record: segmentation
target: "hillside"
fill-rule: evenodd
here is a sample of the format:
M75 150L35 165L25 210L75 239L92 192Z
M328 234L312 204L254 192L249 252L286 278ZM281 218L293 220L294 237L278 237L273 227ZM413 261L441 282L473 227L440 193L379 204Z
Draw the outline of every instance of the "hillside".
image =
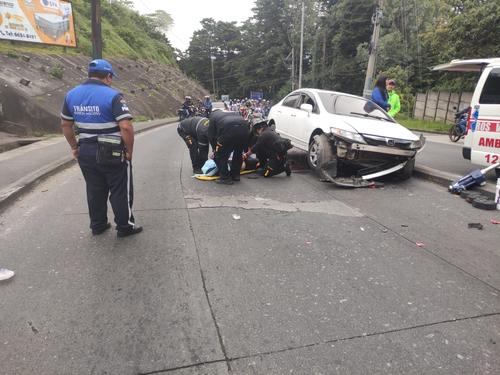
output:
M0 41L0 130L24 134L38 134L59 132L59 114L62 101L67 90L86 79L86 68L91 56L89 1L73 0L77 37L77 48L67 48L6 41ZM103 57L110 60L118 73L118 77L112 84L124 94L136 118L140 120L174 116L185 95L191 95L199 98L208 93L198 83L187 78L179 69L175 61L173 50L164 36L156 30L149 18L140 15L118 2L114 2L111 7L106 1L102 3ZM23 78L28 85L20 84Z
M152 60L170 65L176 65L174 53L166 37L156 29L152 19L141 15L128 6L126 1L115 0L111 5L106 1L102 1L102 19L103 57L124 57L134 59L141 59ZM77 48L69 48L46 46L29 43L12 43L8 41L0 41L0 53L8 53L14 51L55 54L82 54L88 56L92 55L91 34L91 25L90 2L85 0L72 0L73 11L77 41Z

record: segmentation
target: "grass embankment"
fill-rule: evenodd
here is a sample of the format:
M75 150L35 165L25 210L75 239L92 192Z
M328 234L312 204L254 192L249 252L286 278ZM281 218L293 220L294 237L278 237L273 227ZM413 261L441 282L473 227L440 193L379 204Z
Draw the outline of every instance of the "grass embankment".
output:
M442 133L447 134L452 124L449 124L442 122L431 121L411 118L403 116L397 116L396 121L401 124L410 129L422 131L426 131Z
M176 65L173 49L164 35L157 30L152 20L131 9L125 5L115 1L111 5L106 1L101 4L102 12L103 57L125 57L133 59L141 59L152 60L170 65ZM14 43L4 40L0 40L0 53L9 54L25 53L54 54L82 54L88 56L92 55L90 2L86 0L73 0L72 2L77 42L77 48L68 48L19 42Z

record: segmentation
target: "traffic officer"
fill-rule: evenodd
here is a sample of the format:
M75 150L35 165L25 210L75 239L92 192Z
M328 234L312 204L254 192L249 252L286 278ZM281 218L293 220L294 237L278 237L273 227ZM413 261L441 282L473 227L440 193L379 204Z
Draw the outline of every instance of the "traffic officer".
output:
M253 131L257 136L255 144L249 152L255 153L259 162L260 166L264 168L263 173L263 177L271 177L279 174L285 172L287 176L291 176L291 169L287 161L287 151L292 148L291 142L287 139L282 138L282 137L269 127L266 121L255 117L252 124Z
M201 168L208 159L209 142L208 141L208 132L209 120L203 117L195 116L182 120L177 127L177 131L179 135L184 141L188 147L194 174L202 174Z
M219 171L220 179L215 181L220 184L232 185L234 181L240 181L240 171L243 159L242 157L243 151L247 148L249 137L249 127L248 122L241 117L238 113L222 111L216 107L212 112L209 118L208 138L214 152L214 160ZM228 168L228 160L232 152L232 156L231 169Z
M136 234L142 231L142 227L136 225L132 211L133 195L132 170L132 160L134 140L134 132L132 124L132 116L122 95L111 86L115 74L110 63L105 60L97 59L90 62L88 69L89 80L67 92L61 114L61 124L63 133L71 148L73 156L77 159L86 183L87 197L92 235L99 235L111 227L107 217L107 202L109 198L114 214L118 238ZM77 126L79 137L78 142L72 126Z

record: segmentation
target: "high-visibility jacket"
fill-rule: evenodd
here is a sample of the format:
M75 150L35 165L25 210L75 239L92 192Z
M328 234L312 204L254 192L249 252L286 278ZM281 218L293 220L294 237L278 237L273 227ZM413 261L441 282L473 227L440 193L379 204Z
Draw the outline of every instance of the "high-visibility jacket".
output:
M389 92L388 104L389 103L391 107L390 108L388 112L389 115L394 118L395 117L397 113L399 113L401 107L400 104L400 98L398 94L393 90Z

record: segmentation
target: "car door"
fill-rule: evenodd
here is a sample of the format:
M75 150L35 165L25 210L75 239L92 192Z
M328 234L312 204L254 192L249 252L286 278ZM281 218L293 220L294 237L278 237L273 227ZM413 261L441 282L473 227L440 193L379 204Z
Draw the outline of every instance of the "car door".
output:
M286 97L278 108L276 108L276 113L277 114L273 115L276 126L276 131L287 137L291 138L292 137L290 133L292 130L291 124L292 120L296 115L297 109L296 104L300 97L299 93L294 92L290 94Z
M292 117L290 133L293 138L294 143L300 148L307 151L309 144L309 140L314 124L315 119L319 114L319 108L311 93L301 92L299 100L296 103L296 111L293 112ZM303 104L310 104L313 108L312 114L299 108Z

